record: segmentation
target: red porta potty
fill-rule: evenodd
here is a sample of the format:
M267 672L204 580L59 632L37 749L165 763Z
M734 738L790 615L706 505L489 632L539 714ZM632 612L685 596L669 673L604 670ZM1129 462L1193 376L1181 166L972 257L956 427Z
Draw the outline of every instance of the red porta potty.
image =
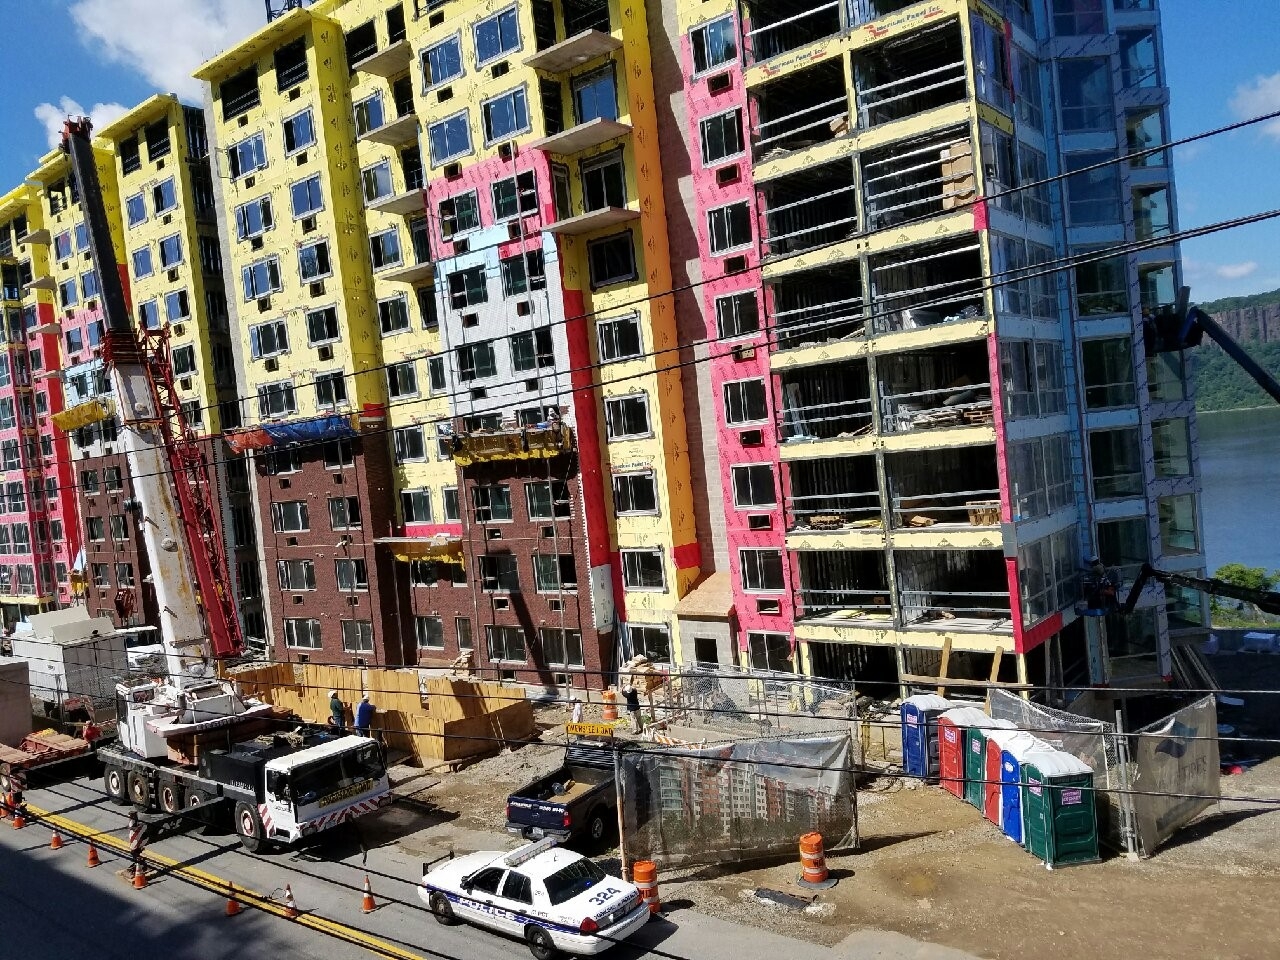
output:
M938 719L938 755L940 784L944 790L963 800L965 793L965 755L966 731L971 728L985 728L990 726L991 718L977 707L962 706L943 712Z
M988 731L985 764L985 774L983 788L983 813L985 818L998 826L1002 826L1002 766L1004 751L1018 748L1024 741L1028 745L1033 745L1036 739L1030 733L1014 730L994 729Z

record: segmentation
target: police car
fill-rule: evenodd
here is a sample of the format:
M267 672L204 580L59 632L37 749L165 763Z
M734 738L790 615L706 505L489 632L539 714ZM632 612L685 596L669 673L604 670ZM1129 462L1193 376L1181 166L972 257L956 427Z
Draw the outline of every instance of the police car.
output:
M576 955L597 955L636 932L649 918L649 910L634 885L607 874L588 857L557 847L555 838L547 838L509 852L480 852L453 859L435 869L424 863L422 883L417 892L441 924L450 925L465 921L523 939L537 960L548 960L561 952Z

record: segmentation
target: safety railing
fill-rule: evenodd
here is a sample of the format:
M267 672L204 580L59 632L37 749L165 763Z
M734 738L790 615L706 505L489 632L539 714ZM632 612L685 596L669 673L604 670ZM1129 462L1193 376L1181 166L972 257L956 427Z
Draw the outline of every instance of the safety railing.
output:
M889 601L889 589L872 590L851 588L812 588L802 587L799 592L798 619L826 618L837 612L843 613L842 619L854 619L858 614L883 616L892 614L892 605Z
M872 427L871 400L867 399L857 399L799 406L785 406L778 425L783 442L795 442L850 438L870 431Z
M837 34L841 28L841 12L842 0L830 1L781 19L755 26L745 33L744 56L748 66L764 61L816 40ZM763 4L754 4L750 9L751 14L750 23L760 19L759 11ZM794 5L787 4L787 9L794 9Z
M851 184L795 201L766 208L765 213L767 254L772 255L798 252L856 234L857 226L856 187Z
M861 127L871 127L905 118L947 102L946 91L953 91L955 99L963 98L966 86L965 63L961 60L905 77L860 89L858 99Z
M758 156L773 149L790 150L802 145L798 141L803 140L805 145L832 139L834 135L832 124L848 116L848 97L843 93L838 97L834 97L805 107L783 116L760 122L756 129L755 148ZM798 136L810 132L815 133L808 138Z
M908 626L935 623L943 624L947 621L961 617L997 620L1008 620L1012 616L1008 591L910 590L900 590L899 596L904 612L904 620Z
M796 495L788 498L788 532L807 531L835 530L864 527L869 529L878 528L881 524L882 517L879 491Z
M933 494L900 495L893 498L892 521L894 528L924 527L941 524L987 527L999 526L1000 521L1000 489L984 489Z
M886 395L881 398L881 430L886 433L897 433L992 422L993 414L990 383L981 383L968 386L952 387Z

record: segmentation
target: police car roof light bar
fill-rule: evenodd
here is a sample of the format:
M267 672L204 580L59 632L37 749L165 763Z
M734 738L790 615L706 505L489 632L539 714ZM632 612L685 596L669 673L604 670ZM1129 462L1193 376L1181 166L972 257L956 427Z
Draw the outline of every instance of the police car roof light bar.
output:
M559 840L555 837L547 837L518 848L505 856L502 861L506 866L514 868L555 847Z

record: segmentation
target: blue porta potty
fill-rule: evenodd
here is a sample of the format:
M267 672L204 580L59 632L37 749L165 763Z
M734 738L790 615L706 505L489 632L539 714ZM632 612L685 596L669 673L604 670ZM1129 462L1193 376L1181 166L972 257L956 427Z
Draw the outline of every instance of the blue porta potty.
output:
M1029 754L1053 750L1049 744L1029 734L1023 733L1013 737L1008 737L1002 745L1000 768L1001 790L1001 828L1005 835L1020 845L1025 845L1024 820L1022 810L1022 760Z
M904 771L907 775L928 779L936 779L938 772L938 736L937 717L954 706L949 700L933 694L922 694L906 698L900 706L901 732Z

